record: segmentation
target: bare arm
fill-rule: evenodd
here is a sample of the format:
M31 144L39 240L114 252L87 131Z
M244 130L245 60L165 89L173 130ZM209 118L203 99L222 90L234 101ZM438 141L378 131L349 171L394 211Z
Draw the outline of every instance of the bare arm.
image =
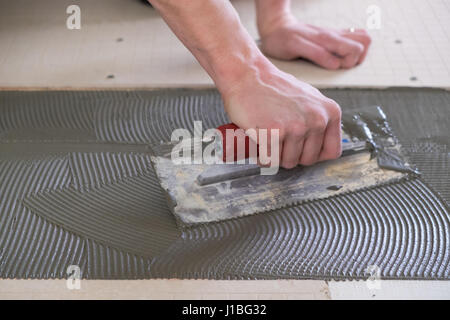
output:
M262 54L253 40L241 23L237 13L229 1L219 0L150 0L176 35L192 53L214 81L221 92L225 91L232 85L249 69L257 65L270 63Z
M339 157L341 150L340 109L337 103L321 94L318 90L275 67L260 51L251 37L242 25L235 10L227 0L150 0L177 36L194 55L214 81L223 98L225 109L231 120L243 129L280 129L280 164L286 168L291 168L299 164L310 165L318 161ZM278 3L269 0L258 0L258 15L266 15ZM279 8L284 9L290 2L280 1Z
M291 12L290 8L291 2L290 0L255 0L256 6L257 20L257 24L259 32L262 35L272 32L273 26L277 25L288 16L289 16Z

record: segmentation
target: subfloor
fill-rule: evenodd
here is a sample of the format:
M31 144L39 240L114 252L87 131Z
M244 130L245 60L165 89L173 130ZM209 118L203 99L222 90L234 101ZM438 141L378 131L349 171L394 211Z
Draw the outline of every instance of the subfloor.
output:
M86 18L81 30L66 30L65 25L65 9L69 3L61 2L57 4L41 2L38 7L33 1L18 1L8 5L1 3L1 46L6 50L0 50L0 85L3 89L58 88L104 88L166 87L198 87L211 86L211 82L186 50L181 46L156 14L148 7L148 15L139 2L113 0L81 3L82 13ZM449 14L448 2L444 1L399 1L391 5L389 1L344 1L338 3L329 1L294 2L300 16L309 22L357 27L365 24L367 7L371 4L379 5L382 15L382 29L370 31L374 39L367 63L354 70L342 72L326 72L304 62L275 62L282 68L313 84L323 87L361 86L366 87L405 86L431 86L448 88L450 83L449 62L450 40L445 32ZM156 298L153 292L158 292L158 296L176 298L204 298L207 291L221 298L330 298L360 297L377 298L381 297L400 298L434 297L443 298L450 296L449 281L382 281L380 289L371 289L367 282L327 282L320 280L254 280L245 282L204 280L128 280L118 281L82 280L82 290L68 290L64 280L0 280L0 298L53 297L82 298L93 297L110 298L131 297ZM242 18L256 38L251 4L247 1L235 1ZM437 138L434 127L425 128L419 123L404 123L397 130L406 134L408 125L416 125L422 135ZM435 167L440 165L438 157L448 157L448 150L438 142L431 145L425 140L420 148L438 148ZM425 149L420 149L416 160L426 169L432 158ZM448 192L448 185L438 179L436 188L442 193ZM427 173L431 180L440 174L432 167ZM402 15L402 19L389 19L393 16ZM54 12L52 20L48 18L48 12ZM352 15L345 9L351 7ZM370 98L362 104L374 101ZM102 52L98 56L91 52Z
M156 299L206 300L210 299L229 300L271 300L290 299L294 300L363 299L450 299L448 281L412 281L402 280L394 281L390 280L382 281L379 286L369 286L363 281L341 282L328 282L316 280L243 280L239 281L219 280L87 280L81 281L79 289L74 289L74 284L65 280L1 280L0 293L0 299Z
M140 0L116 0L76 1L81 10L81 30L70 30L66 28L66 8L74 2L70 0L51 1L16 0L0 2L0 87L127 87L159 87L212 86L212 82L206 73L172 33L154 9L143 5ZM450 87L450 38L449 0L338 0L293 0L293 8L302 21L323 26L346 28L370 27L369 32L374 40L365 63L352 70L338 71L327 71L302 61L289 62L275 61L277 66L316 86L325 87L336 86L351 87L423 86ZM258 39L254 17L253 0L232 1L254 39Z

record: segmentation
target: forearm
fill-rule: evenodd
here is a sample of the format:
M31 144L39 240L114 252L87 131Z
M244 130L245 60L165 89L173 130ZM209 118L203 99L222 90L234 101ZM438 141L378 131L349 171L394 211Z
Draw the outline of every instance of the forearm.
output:
M257 23L258 30L260 35L263 36L263 35L271 32L274 27L275 27L286 18L290 18L291 14L291 8L290 10L291 0L255 0L256 5Z
M245 73L252 69L263 68L270 64L260 51L251 37L242 25L235 10L229 1L219 0L150 0L176 35L193 54L212 78L221 92L229 90Z

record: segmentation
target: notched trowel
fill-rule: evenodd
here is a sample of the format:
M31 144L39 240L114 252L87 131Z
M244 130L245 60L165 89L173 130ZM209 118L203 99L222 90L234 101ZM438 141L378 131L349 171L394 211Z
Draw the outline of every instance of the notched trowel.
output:
M246 163L242 164L238 163L223 163L212 165L203 172L197 177L197 183L202 186L236 179L258 175L261 175L261 168L258 164ZM370 150L370 145L363 141L350 141L344 138L341 158L354 154Z
M271 210L308 200L323 198L399 178L405 175L399 172L383 169L378 166L377 161L371 154L371 145L364 140L349 136L344 132L342 141L343 147L342 156L338 159L324 162L308 167L299 166L289 170L281 169L274 175L260 175L260 166L250 163L215 163L209 164L199 161L173 162L173 156L174 142L152 147L152 161L162 187L166 192L170 207L181 227L202 223L214 222ZM191 149L204 150L208 147L208 142L201 138L191 139L175 143L179 146L184 143L185 150ZM193 156L189 155L187 160L192 160Z

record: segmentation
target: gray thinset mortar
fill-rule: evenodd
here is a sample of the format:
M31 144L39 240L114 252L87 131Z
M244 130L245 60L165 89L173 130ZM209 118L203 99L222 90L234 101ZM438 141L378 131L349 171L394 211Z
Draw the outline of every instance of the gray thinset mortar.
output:
M225 165L195 164L175 164L172 160L172 151L175 145L170 143L152 147L152 158L153 166L164 190L167 194L169 205L181 227L186 227L201 223L215 222L273 210L300 203L309 200L316 200L374 185L398 179L403 175L399 172L417 173L402 152L401 147L391 129L384 112L379 105L344 111L342 123L347 140L367 141L372 147L372 151L365 154L356 154L308 167L299 166L290 170L280 169L276 175L255 175L208 185L199 185L196 181L201 174L213 169L217 172ZM193 149L192 139L182 140L189 149ZM333 190L328 187L337 185L342 187Z
M208 278L219 279L274 278L359 279L367 277L366 267L377 264L383 278L402 279L450 279L450 220L446 202L450 203L449 181L450 93L445 91L422 89L359 90L324 90L325 94L337 100L345 110L380 104L385 111L395 133L411 161L422 173L421 178L412 178L248 217L200 226L181 231L177 227L149 162L145 146L167 141L174 128L193 128L193 120L202 120L205 127L214 127L227 122L218 93L214 90L179 90L148 91L0 92L0 278L63 278L69 265L79 265L84 278L97 279L174 278Z

